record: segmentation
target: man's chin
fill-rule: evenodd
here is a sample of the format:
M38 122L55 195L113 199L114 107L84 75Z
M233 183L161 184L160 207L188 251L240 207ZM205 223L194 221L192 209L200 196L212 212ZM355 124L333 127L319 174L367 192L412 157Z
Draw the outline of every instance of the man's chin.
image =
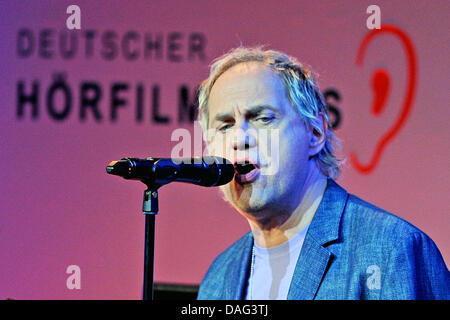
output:
M247 213L251 215L257 214L266 209L266 206L263 195L260 188L256 188L256 184L240 184L233 180L230 184L222 187L221 188L224 200L228 202L238 211L243 214Z
M258 216L262 214L268 207L266 203L261 198L257 199L253 198L248 198L244 196L243 196L239 199L233 199L229 201L235 209L244 215Z

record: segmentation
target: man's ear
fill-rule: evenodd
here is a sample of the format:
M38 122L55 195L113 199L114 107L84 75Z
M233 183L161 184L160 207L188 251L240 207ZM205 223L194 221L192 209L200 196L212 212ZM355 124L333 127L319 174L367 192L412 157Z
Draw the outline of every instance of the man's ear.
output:
M316 117L311 126L312 133L311 135L309 153L309 159L310 159L320 152L325 145L326 141L326 137L328 128L327 122L324 114L321 111Z

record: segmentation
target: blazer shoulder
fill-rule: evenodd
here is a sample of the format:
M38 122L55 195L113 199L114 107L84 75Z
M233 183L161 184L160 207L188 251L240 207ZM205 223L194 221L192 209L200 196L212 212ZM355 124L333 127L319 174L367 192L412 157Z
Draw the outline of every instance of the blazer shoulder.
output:
M354 195L349 194L340 224L339 239L358 252L370 252L370 254L378 253L386 256L401 243L409 243L415 238L419 237L427 241L431 240L430 237L417 227L404 219L394 214L376 206Z
M420 234L426 236L424 232L406 220L396 215L362 199L352 194L349 194L344 216L344 220L351 220L349 222L354 226L358 226L367 232L371 231L382 230L387 234L390 232L394 232L398 235L409 237L415 234Z
M215 258L209 267L200 285L199 291L197 299L200 300L207 300L212 299L214 300L223 298L225 282L235 275L231 272L233 265L239 263L235 260L240 258L245 249L253 243L251 232L248 232L222 252Z

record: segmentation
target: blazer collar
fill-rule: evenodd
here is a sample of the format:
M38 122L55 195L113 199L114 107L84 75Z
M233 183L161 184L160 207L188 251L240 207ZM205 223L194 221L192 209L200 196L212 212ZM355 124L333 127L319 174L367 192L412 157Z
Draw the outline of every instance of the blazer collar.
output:
M308 232L317 242L323 245L338 239L339 237L340 221L347 201L348 193L333 180L328 177L327 186L323 198L317 209L310 226Z
M341 217L345 208L348 195L346 191L335 182L329 178L325 192L321 202L308 229L296 266L289 290L288 299L299 300L307 300L314 299L318 289L327 270L328 265L333 255L325 246L339 238L339 230Z

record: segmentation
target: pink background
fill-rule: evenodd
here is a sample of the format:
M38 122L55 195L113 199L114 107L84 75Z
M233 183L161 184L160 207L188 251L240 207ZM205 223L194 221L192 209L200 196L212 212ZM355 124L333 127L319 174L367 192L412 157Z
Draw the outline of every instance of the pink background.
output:
M1 92L0 134L0 298L31 299L140 299L142 291L144 220L141 210L144 185L110 176L105 173L107 163L125 156L144 157L168 157L176 142L171 142L171 134L176 128L184 127L192 131L193 125L177 123L178 87L185 84L192 90L206 77L210 60L236 46L263 44L295 56L318 72L321 89L336 87L343 99L336 103L343 116L337 134L343 141L345 157L355 151L363 162L369 160L379 138L397 120L406 84L407 61L397 38L384 34L369 44L362 67L356 66L356 56L361 41L369 31L366 26L368 1L136 1L78 1L74 2L81 7L82 31L93 29L99 34L112 29L120 35L131 30L156 34L182 33L181 62L171 62L166 57L166 47L163 59L127 61L120 55L110 62L100 57L100 40L97 34L92 58L86 59L82 41L75 59L65 60L58 54L50 61L39 57L36 52L27 59L19 58L16 51L18 29L32 29L36 38L41 29L66 30L66 8L74 1L13 1L0 3L0 30L2 42L0 54ZM393 24L407 33L414 46L418 61L418 81L411 113L404 127L385 150L375 170L367 175L361 174L348 162L338 183L359 196L411 222L433 238L448 265L450 260L449 225L448 125L449 21L450 2L445 1L379 1L382 23ZM161 188L156 230L155 280L159 282L198 284L215 256L248 230L246 221L222 201L217 189L183 184L173 184ZM45 97L55 74L64 72L73 96L72 113L62 122L52 120L46 110ZM146 97L144 119L149 117L149 92L152 85L159 84L161 88L160 112L173 118L169 125L151 123L147 120L140 124L134 120L134 103L137 83L144 83ZM98 124L89 111L87 122L79 119L79 83L90 80L100 84L104 94L100 107L104 120ZM370 113L372 94L370 83L373 71L381 67L389 71L392 87L384 113L377 118ZM23 79L29 91L33 80L40 82L40 116L33 122L28 105L23 120L16 117L16 86ZM118 81L129 83L130 89L120 94L128 99L129 105L119 110L119 120L113 124L109 119L109 85ZM188 60L186 38L193 32L200 32L206 36L205 59ZM77 264L81 270L81 290L69 290L66 286L66 267Z

